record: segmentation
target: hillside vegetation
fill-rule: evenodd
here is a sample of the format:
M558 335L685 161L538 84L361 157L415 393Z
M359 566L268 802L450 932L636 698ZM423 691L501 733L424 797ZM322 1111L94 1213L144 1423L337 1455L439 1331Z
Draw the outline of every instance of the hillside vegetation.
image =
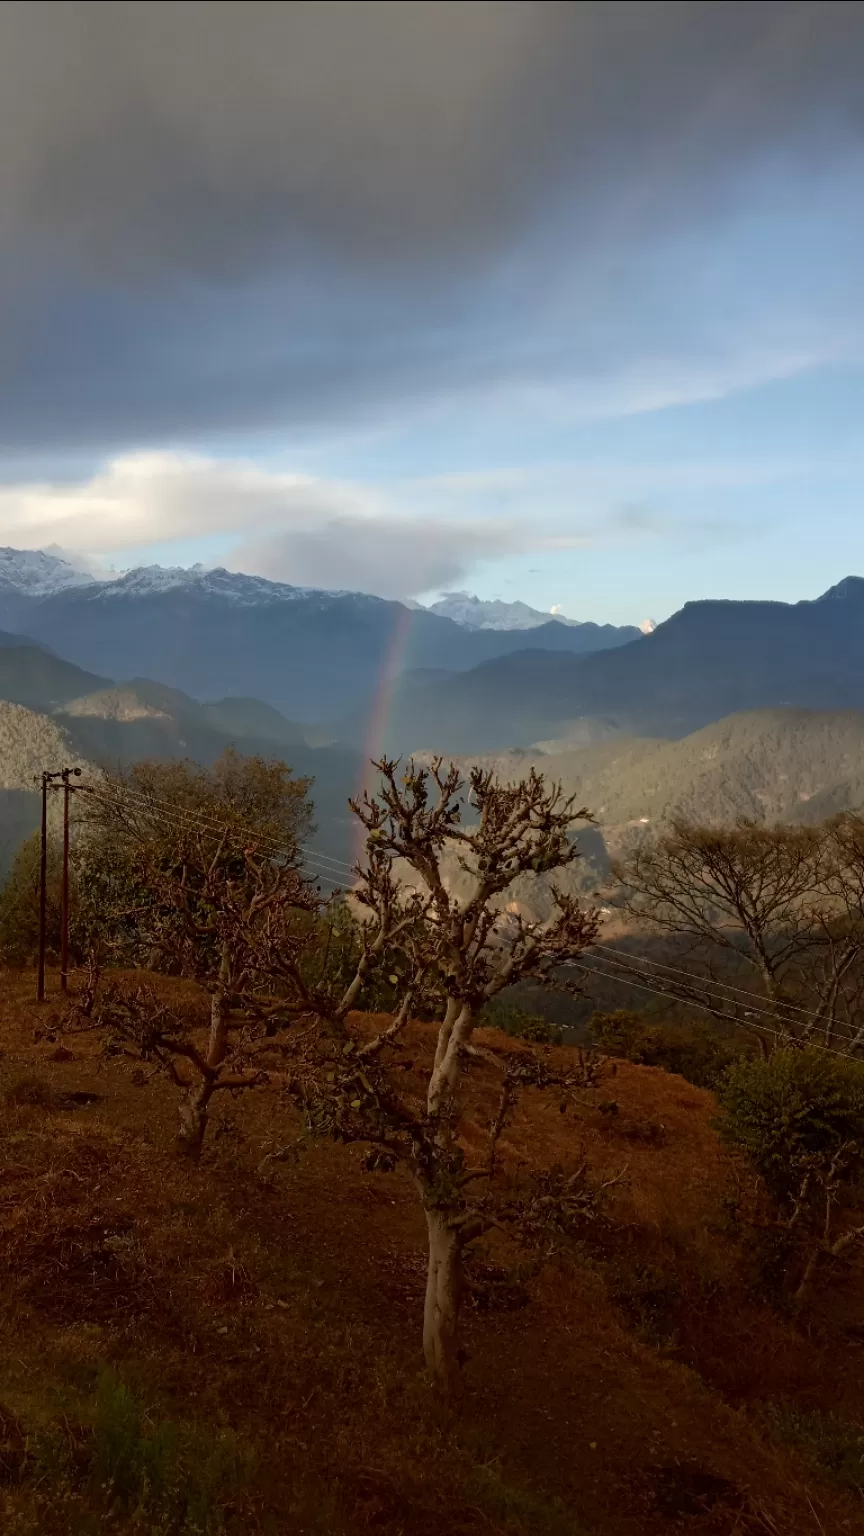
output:
M32 971L5 971L0 1014L0 1522L16 1536L242 1536L248 1533L549 1536L755 1536L767 1532L864 1533L864 1392L859 1362L864 1266L864 1031L857 1028L864 975L864 820L853 815L816 830L676 828L630 862L625 897L674 939L684 918L708 950L733 951L751 980L740 1029L722 1034L618 1013L590 1022L595 1050L568 1048L544 1022L513 1009L514 983L549 991L601 951L599 915L580 893L579 803L532 768L504 781L484 766L375 764L377 782L351 804L365 849L351 903L328 899L304 871L310 788L279 760L225 751L211 767L145 762L103 776L81 803L70 874L73 989L35 1004ZM3 956L23 965L39 904L32 862L19 859L7 888ZM520 881L561 874L555 906L537 920L520 908ZM456 859L458 890L442 878Z
M423 1218L407 1176L363 1173L359 1148L312 1142L288 1161L272 1157L300 1131L280 1092L279 1074L255 1097L220 1102L209 1149L198 1165L176 1161L174 1089L120 1055L104 1056L93 1033L56 1038L63 1018L53 977L48 1009L32 1004L32 978L6 976L0 1011L2 1122L0 1445L0 1522L13 1536L82 1536L89 1530L278 1533L306 1536L664 1536L671 1531L709 1536L839 1536L864 1531L860 1501L862 1384L854 1326L861 1277L850 1276L816 1330L805 1336L752 1294L739 1231L723 1222L724 1202L735 1199L736 1170L712 1129L713 1097L671 1075L622 1062L576 1126L526 1097L501 1148L505 1160L567 1161L577 1139L598 1178L629 1168L606 1217L588 1232L576 1263L562 1257L533 1276L495 1233L473 1263L465 1397L444 1414L418 1371L415 1318L422 1301ZM498 1093L493 1068L478 1062L469 1089L467 1135L480 1139ZM432 1043L428 1027L413 1025L404 1043L419 1087ZM155 979L174 1006L199 1006L182 983ZM481 1043L507 1049L504 1038L486 1031ZM114 1477L113 1508L103 1488Z
M595 745L566 750L529 749L467 758L511 777L533 764L592 808L610 849L617 851L639 825L667 824L674 817L712 824L727 824L743 818L761 823L811 821L860 804L864 750L864 713L856 711L777 710L747 712L729 717L677 741L618 737Z
M362 758L351 749L337 745L309 746L299 728L273 708L256 699L232 698L201 704L178 691L148 680L106 686L83 694L75 691L87 677L73 668L63 675L72 696L54 708L49 701L57 691L56 660L45 653L47 670L40 672L40 688L35 690L36 704L31 709L0 699L0 858L8 868L9 851L39 823L34 781L43 770L68 764L110 769L144 759L163 761L186 758L209 766L232 744L248 754L280 752L288 757L299 775L311 775L315 781L316 824L315 847L343 863L353 858L347 802L362 780ZM11 801L2 799L5 790L17 792Z

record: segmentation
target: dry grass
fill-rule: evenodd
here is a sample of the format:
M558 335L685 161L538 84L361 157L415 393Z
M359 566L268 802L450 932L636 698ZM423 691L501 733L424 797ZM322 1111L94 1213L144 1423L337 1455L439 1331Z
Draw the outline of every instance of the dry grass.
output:
M510 1532L557 1536L656 1536L668 1530L723 1535L864 1532L864 1509L854 1488L841 1487L803 1440L774 1432L765 1399L798 1406L801 1425L831 1412L853 1424L864 1416L857 1327L864 1299L861 1275L849 1274L828 1325L803 1336L747 1294L734 1235L721 1226L721 1201L731 1173L711 1128L712 1096L659 1071L623 1063L576 1119L526 1096L503 1151L506 1161L569 1161L583 1151L598 1174L629 1165L628 1183L574 1259L560 1259L522 1287L505 1282L515 1256L499 1243L487 1248L478 1303L467 1317L468 1362L464 1400L452 1411L438 1404L422 1376L418 1335L423 1286L423 1219L407 1179L361 1172L362 1149L320 1144L258 1172L264 1152L293 1141L298 1129L275 1084L238 1102L222 1101L202 1165L191 1167L174 1156L175 1093L161 1078L143 1081L131 1061L101 1059L94 1036L57 1037L63 1011L55 994L41 1011L31 1002L33 978L6 975L0 1010L0 1527L12 1536L110 1531L168 1534L200 1531L462 1536ZM478 1138L496 1098L492 1070L480 1064L470 1071L471 1139ZM418 1091L430 1038L418 1024L406 1039ZM162 981L184 1007L198 1007L192 990Z

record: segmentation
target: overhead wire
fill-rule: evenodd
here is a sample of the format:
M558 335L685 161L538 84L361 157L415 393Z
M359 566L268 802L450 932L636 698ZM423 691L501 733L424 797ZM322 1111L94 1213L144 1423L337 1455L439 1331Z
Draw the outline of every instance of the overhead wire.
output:
M190 825L201 826L206 830L215 834L224 833L224 826L209 820L186 808L181 808L157 797L141 795L123 788L122 795L134 797L135 804L140 804L142 810L148 810L152 813L155 805L157 818L173 822L175 826L186 827ZM335 872L315 865L315 856L307 853L303 863L310 866L308 872L312 879L319 887L323 884L330 887L330 896L345 888L344 883L335 879ZM262 847L271 854L281 853L289 856L295 851L267 839L261 839ZM94 792L107 803L116 803L116 795ZM255 831L251 828L243 830Z
M225 825L187 807L181 807L161 797L134 790L127 786L112 785L108 787L87 786L93 794L104 800L117 802L118 797L128 799L143 811L157 809L164 815L182 824L197 825L210 832L220 834L225 831ZM332 879L335 874L355 875L357 871L346 863L307 845L299 845L299 851L304 854L306 862L317 866ZM296 851L272 837L260 834L254 827L240 824L238 831L246 831L257 840L262 848L269 853L290 856Z
M215 834L225 829L205 820L193 812L166 805L159 805L156 813L157 819L171 821L175 826L186 827L193 825L198 825ZM329 885L331 895L337 891L345 888L345 882L335 879L336 871L318 866L314 855L306 854L303 863L299 868L304 869L316 883ZM262 841L262 845L269 854L280 853L290 855L292 850L277 844ZM148 799L147 808L152 811L154 803Z
M636 982L628 978L628 984L648 993L687 1005L687 1001L664 989L649 985L647 982ZM619 974L605 972L599 968L576 961L571 961L566 964L566 969L577 968L588 975L597 974L608 980L621 981L625 979ZM856 1063L860 1066L860 1058L818 1041L813 1043L814 1048ZM746 1027L782 1040L788 1040L788 1035L784 1032L765 1025L749 1023ZM740 1028L743 1024L732 1016L717 1013L715 1016L720 1017ZM695 1007L699 1006L690 1002L688 1006Z
M682 976L701 989L733 994L730 998L721 995L719 1000L731 1007L741 1007L737 997L745 997L750 1005L749 1015L777 1020L777 1015L764 1007L765 999L751 990L706 978L682 967L617 950L596 942L591 949L601 951L606 964L618 967L612 973L574 961L567 965L670 999L684 1006L707 1008L707 1006L659 987L646 984L642 967L646 965L661 973L658 979L673 987L676 983L663 973ZM186 807L180 807L164 798L113 783L99 787L86 785L88 790L109 803L121 796L129 799L142 810L156 810L177 825L197 825L212 833L224 833L224 825ZM358 868L304 845L295 850L269 837L262 837L253 826L238 828L255 836L265 851L290 857L298 851L304 854L303 862L317 885L329 885L331 895L346 888L336 876L342 872L356 878ZM739 1027L749 1027L782 1039L786 1037L782 1031L735 1017L712 1008L706 1010ZM784 1003L779 1006L811 1022L821 1022L821 1016L798 1005ZM821 1049L852 1059L849 1054L821 1044ZM851 1041L852 1037L840 1029L841 1037ZM642 976L642 982L634 980L634 974Z
M209 830L221 833L225 831L225 824L210 816L205 816L187 807L178 807L176 803L159 796L135 789L130 786L112 784L108 792L128 798L138 803L144 808L158 806L200 824ZM248 832L258 840L261 845L275 852L291 854L294 850L271 836L263 835L254 826L240 822L237 830ZM354 873L353 868L345 862L306 845L299 845L301 850L321 861L348 873Z
M738 1027L750 1027L749 1022L755 1015L782 1023L782 1015L765 1006L767 999L751 992L746 994L751 1002L743 1019L729 1014L719 1014L718 1009L708 1003L674 994L674 1000L686 1006L695 1006L735 1022ZM635 985L639 985L632 979L634 975L645 976L640 957L629 956L626 961L608 946L593 945L591 949L602 948L606 951L601 958L608 964L619 965L619 975L615 978ZM674 968L680 974L689 978L691 983L703 991L710 992L715 986L713 980L704 978L696 973ZM835 1021L832 1027L835 1036L855 1045L859 1038L859 1032L853 1032ZM824 1027L828 1022L824 1015L802 1010L804 1020ZM719 1002L731 1007L743 1007L735 998L727 998L720 995ZM680 985L674 980L662 975L655 979L670 986ZM788 1020L790 1024L797 1026L798 1020Z
M627 951L619 951L608 945L593 943L592 949L601 950L612 958L620 959L622 955L629 959L638 960L639 965L648 965L659 970L673 972L698 982L702 985L733 993L759 1003L767 1000L751 989L739 987L714 979L701 977L698 973L644 956L634 957ZM779 1004L783 1009L801 1014L808 1019L820 1018L818 1014L794 1004L783 1001Z

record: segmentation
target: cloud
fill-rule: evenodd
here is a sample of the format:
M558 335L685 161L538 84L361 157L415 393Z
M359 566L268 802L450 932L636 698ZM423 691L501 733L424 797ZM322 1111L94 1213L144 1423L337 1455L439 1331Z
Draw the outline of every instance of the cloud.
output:
M335 518L313 528L298 527L239 545L228 558L229 567L302 586L370 592L383 597L402 598L440 589L467 576L479 561L517 552L526 545L514 530L449 523L419 523L382 516L367 520Z
M228 567L300 585L368 591L386 597L406 597L458 581L482 561L533 550L572 548L589 542L584 534L501 517L453 518L440 508L406 513L381 491L354 483L330 481L308 475L266 471L250 463L214 460L198 456L151 452L117 458L89 480L75 485L29 484L0 487L0 537L19 547L52 547L81 568L104 573L109 555L122 564L123 551L138 551L143 545L221 536Z
M860 302L863 8L841 3L537 3L289 4L83 3L0 6L0 326L0 447L104 450L263 428L282 433L338 428L357 419L407 420L444 402L463 418L466 399L498 412L606 416L719 395L847 356Z
M860 8L844 4L704 3L572 4L443 0L395 8L386 0L327 5L221 0L220 5L80 2L76 4L6 4L0 17L0 204L3 234L14 248L43 256L58 239L63 259L102 279L184 270L229 276L308 243L369 258L410 254L423 264L445 253L489 251L562 181L615 222L636 205L661 220L684 184L707 201L716 196L704 173L775 147L858 129L862 116L857 55L864 31Z

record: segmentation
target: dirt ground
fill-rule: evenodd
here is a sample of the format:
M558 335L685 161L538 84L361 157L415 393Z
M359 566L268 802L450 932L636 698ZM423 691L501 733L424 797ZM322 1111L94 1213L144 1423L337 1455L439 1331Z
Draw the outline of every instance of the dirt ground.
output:
M361 1148L317 1142L281 1159L264 1157L296 1142L300 1126L276 1083L218 1104L200 1165L176 1157L176 1088L128 1058L105 1056L95 1034L66 1035L54 976L47 1005L35 1006L32 975L3 974L0 985L0 1529L11 1536L112 1531L163 1533L205 1531L457 1536L526 1531L555 1536L654 1536L667 1531L734 1536L864 1533L855 1436L864 1419L864 1274L855 1267L832 1279L825 1307L799 1328L755 1298L727 1203L737 1171L712 1130L712 1096L661 1070L609 1062L595 1102L566 1117L539 1095L524 1096L503 1150L506 1158L571 1165L583 1154L599 1177L626 1170L626 1179L575 1251L521 1284L506 1244L491 1241L474 1266L477 1289L467 1313L465 1387L457 1405L442 1405L424 1379L420 1346L425 1226L415 1192L403 1174L364 1173ZM469 1141L488 1120L497 1094L491 1067L471 1066ZM430 1040L425 1026L413 1025L406 1042L419 1086ZM161 982L196 1008L195 992Z

